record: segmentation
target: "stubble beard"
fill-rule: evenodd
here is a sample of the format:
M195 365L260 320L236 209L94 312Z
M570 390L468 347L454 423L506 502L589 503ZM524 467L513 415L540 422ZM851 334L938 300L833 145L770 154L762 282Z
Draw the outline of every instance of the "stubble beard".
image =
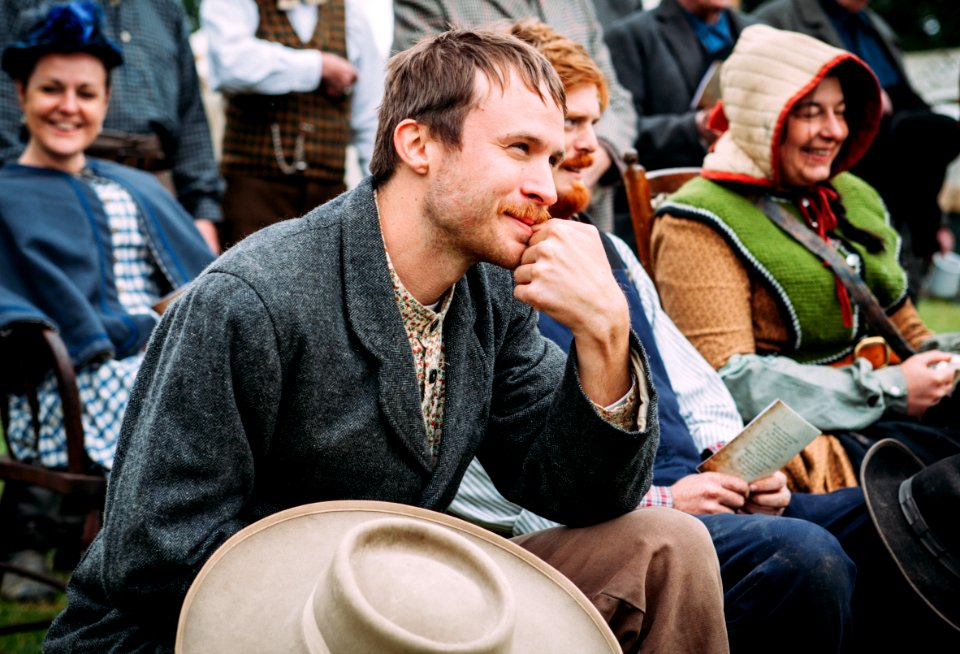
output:
M519 265L523 250L513 253L507 246L504 235L498 228L501 220L510 220L501 214L504 205L489 198L470 193L452 180L445 177L438 180L424 200L424 215L429 227L428 239L431 251L441 258L448 258L467 268L482 261L513 270Z

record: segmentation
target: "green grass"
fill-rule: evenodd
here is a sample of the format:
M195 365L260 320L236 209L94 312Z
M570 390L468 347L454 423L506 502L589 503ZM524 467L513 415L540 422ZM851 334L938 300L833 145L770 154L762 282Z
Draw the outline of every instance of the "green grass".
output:
M917 307L920 315L929 328L935 332L960 332L960 302L927 298L920 300Z
M20 603L0 600L0 625L53 619L63 609L66 603L66 595L61 595L51 601ZM4 636L0 636L0 653L7 654L33 654L41 652L42 642L47 630L42 630Z

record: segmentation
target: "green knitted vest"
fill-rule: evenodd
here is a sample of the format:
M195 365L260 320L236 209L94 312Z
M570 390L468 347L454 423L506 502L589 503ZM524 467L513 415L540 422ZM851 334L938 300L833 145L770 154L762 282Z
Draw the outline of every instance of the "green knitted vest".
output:
M759 278L776 300L790 337L788 350L780 353L803 363L828 363L848 354L857 340L869 329L858 306L853 302L854 320L851 328L844 327L833 272L802 245L791 237L784 238L784 233L753 202L754 198L744 196L704 178L696 178L684 186L659 208L658 213L703 222L718 231L738 255L751 274ZM835 177L832 184L841 197L850 223L884 238L885 248L881 253L871 254L860 244L843 238L842 230L838 229L834 241L842 257L854 252L861 258L855 267L888 314L899 308L906 296L906 276L898 262L900 245L899 234L888 224L885 208L877 193L863 181L847 172ZM802 220L796 207L786 202L783 207L798 220Z

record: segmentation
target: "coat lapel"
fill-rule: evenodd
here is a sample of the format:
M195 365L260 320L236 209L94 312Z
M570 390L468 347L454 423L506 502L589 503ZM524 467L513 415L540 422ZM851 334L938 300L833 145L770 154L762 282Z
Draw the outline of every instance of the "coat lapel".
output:
M801 31L838 48L845 48L841 38L817 0L808 0L797 3L798 13L805 26Z
M432 467L426 449L426 437L412 355L395 299L388 270L371 182L368 177L351 195L343 214L343 275L346 300L347 322L360 342L378 362L378 384L380 409L390 427L414 457L426 469Z
M656 10L661 32L667 45L673 54L683 73L683 77L691 96L695 91L705 68L704 56L696 36L692 31L676 0L664 0Z
M470 442L482 427L478 422L478 416L486 416L489 381L493 366L484 355L476 331L477 318L469 281L471 275L469 271L457 284L452 302L444 322L444 351L446 374L442 439L434 476L424 491L422 498L425 506L432 506L450 486L451 478L459 473L471 457L478 443Z

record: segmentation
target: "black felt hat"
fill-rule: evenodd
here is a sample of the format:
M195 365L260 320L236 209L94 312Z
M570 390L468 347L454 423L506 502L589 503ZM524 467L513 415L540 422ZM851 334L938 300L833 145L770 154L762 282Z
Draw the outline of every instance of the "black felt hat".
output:
M102 33L102 12L99 6L89 1L76 1L53 6L28 28L20 39L5 48L2 55L2 69L15 79L22 79L41 57L53 53L87 53L99 59L108 71L124 62L120 49Z
M885 439L878 442L868 451L862 464L861 476L868 509L884 543L910 584L932 610L955 629L960 630L960 529L957 522L960 517L960 455L945 458L926 467L908 448L893 439Z

